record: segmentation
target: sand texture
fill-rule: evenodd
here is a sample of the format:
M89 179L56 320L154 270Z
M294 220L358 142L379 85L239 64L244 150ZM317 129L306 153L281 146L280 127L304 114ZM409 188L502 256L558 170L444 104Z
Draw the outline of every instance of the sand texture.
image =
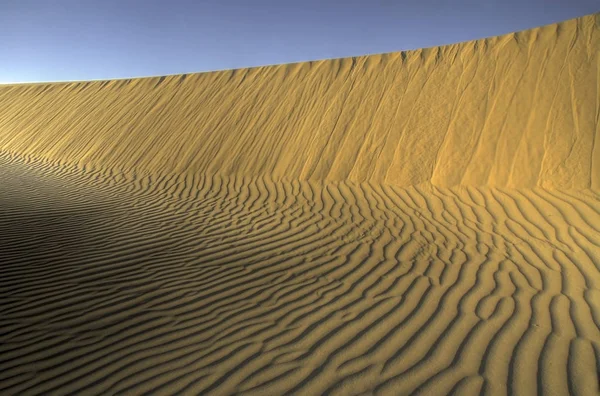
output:
M478 395L598 395L600 391L600 13L513 34L415 51L167 77L105 81L0 86L0 394L54 394L367 395Z

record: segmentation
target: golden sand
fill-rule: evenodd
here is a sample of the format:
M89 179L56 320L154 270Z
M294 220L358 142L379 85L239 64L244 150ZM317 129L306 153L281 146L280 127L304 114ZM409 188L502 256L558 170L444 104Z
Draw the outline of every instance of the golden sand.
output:
M513 34L415 51L196 74L125 80L0 86L0 394L140 394L144 392L265 395L292 394L383 394L598 395L600 376L600 13Z

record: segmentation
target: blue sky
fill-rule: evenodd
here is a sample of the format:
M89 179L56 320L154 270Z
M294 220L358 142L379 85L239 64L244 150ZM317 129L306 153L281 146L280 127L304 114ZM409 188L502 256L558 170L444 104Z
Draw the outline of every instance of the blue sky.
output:
M42 81L84 80L149 76L216 70L398 51L452 43L503 34L556 22L600 11L600 3L596 0L428 0L403 1L381 0L127 0L0 0L0 83Z

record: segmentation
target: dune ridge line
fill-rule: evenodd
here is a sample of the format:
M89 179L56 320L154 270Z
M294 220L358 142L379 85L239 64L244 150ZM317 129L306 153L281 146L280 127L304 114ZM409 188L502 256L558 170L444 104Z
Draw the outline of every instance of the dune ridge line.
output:
M197 74L126 80L0 86L0 394L60 394L427 395L596 395L600 393L600 102L599 13L564 22L488 39L407 52Z
M92 164L127 170L190 172L227 175L267 175L276 180L285 179L382 182L402 186L430 183L440 186L462 185L582 189L600 187L599 66L600 35L597 14L521 32L446 46L396 53L167 77L88 82L0 86L0 149L83 165Z

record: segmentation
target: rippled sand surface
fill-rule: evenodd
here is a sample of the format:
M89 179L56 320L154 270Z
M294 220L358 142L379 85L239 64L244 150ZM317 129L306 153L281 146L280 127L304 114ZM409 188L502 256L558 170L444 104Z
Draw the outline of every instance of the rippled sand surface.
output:
M0 394L306 394L384 394L597 395L600 388L600 14L504 36L417 51L209 73L129 80L0 86Z

